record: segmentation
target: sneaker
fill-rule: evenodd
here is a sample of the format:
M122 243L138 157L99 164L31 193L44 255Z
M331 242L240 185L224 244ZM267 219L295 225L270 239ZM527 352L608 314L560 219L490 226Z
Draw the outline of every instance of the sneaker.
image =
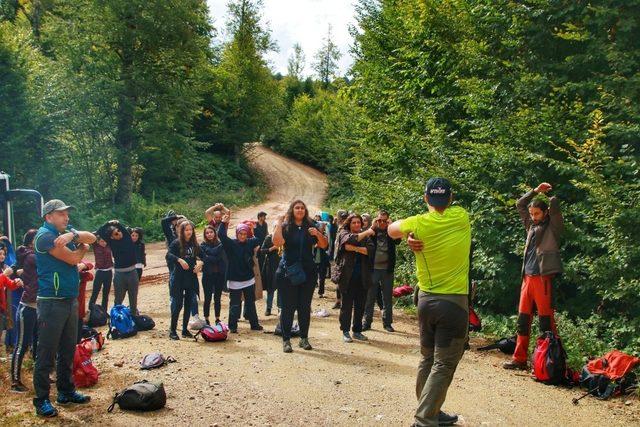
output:
M271 311L270 309L266 309L265 312L265 316L267 316L267 317L272 315Z
M312 350L313 348L310 344L308 340L308 338L301 338L299 343L299 347L304 349L305 350Z
M210 326L210 322L208 318L205 318L205 324L209 326Z
M230 333L237 334L238 332L237 328L230 328Z
M353 341L353 340L349 332L343 332L343 341L346 343L352 343Z
M189 331L187 330L183 330L181 335L182 335L183 338L193 338L193 334Z
M75 404L84 404L89 403L91 399L90 396L82 394L77 391L70 393L59 393L57 399L57 403L63 405L74 403Z
M362 331L367 331L371 329L371 323L364 323L362 327Z
M386 325L388 326L384 326L384 329L388 332L392 333L396 331L395 330L391 325Z
M169 336L170 339L173 340L179 340L180 338L178 336L176 331L170 331Z
M361 341L367 341L368 339L367 337L360 332L354 332L353 337L354 338Z
M58 415L58 411L56 409L51 403L49 399L43 399L41 400L37 399L33 399L33 403L36 409L36 415L43 417L54 417Z
M453 426L458 420L458 416L456 415L451 415L446 413L442 411L440 411L438 415L438 422L439 426Z
M341 302L339 301L337 302L336 302L332 308L333 309L340 309L341 307Z
M324 294L319 294L319 298L321 299L325 298Z
M509 370L527 370L528 366L526 362L519 362L512 360L513 361L506 362L503 364L503 368Z
M30 390L19 381L13 381L11 387L11 392L20 393L25 393L29 391Z
M287 341L283 341L283 352L288 353L292 353L293 351L292 344L291 346L290 340L285 340Z
M252 325L251 330L256 331L263 331L264 329L265 328L261 325L256 325L258 326L253 326Z
M215 322L216 326L217 325L221 323L220 319L216 319Z

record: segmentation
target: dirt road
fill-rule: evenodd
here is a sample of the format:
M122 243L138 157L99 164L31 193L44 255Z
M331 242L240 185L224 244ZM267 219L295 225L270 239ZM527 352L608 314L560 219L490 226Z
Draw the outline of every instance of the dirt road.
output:
M125 340L107 342L103 351L95 355L94 362L102 374L96 386L85 391L93 397L88 406L63 408L53 424L151 425L242 426L409 426L416 406L414 384L419 355L416 319L399 313L394 324L398 332L391 334L382 330L378 312L367 343L343 344L338 326L338 312L330 309L334 299L313 299L313 311L326 307L331 313L330 318L312 318L310 339L315 348L308 352L295 347L293 354L283 354L280 339L268 333L250 332L248 322L240 322L239 333L223 343L204 343L191 340L169 341L167 332L169 321L167 281L163 245L150 245L149 262L139 299L139 309L155 318L156 329ZM472 350L465 354L454 379L444 409L461 414L460 425L566 426L640 425L640 406L636 399L600 402L588 397L578 406L572 406L571 398L579 394L578 390L565 390L536 383L527 376L503 371L500 366L506 357L495 354L480 354ZM272 215L283 212L291 199L299 195L314 209L322 204L327 180L319 173L258 146L250 155L274 188L264 204L240 211L236 218L250 217L261 209ZM137 380L146 379L163 380L168 394L167 408L148 414L126 413L117 409L109 415L106 411L114 392ZM7 361L0 363L0 425L45 423L33 415L31 395L8 394ZM173 356L179 361L154 371L139 371L138 363L142 356L155 350ZM278 318L260 316L266 331L273 331ZM227 315L228 299L224 295L223 316ZM264 313L264 300L258 302L258 314ZM28 372L25 383L31 386ZM480 343L472 340L472 348Z

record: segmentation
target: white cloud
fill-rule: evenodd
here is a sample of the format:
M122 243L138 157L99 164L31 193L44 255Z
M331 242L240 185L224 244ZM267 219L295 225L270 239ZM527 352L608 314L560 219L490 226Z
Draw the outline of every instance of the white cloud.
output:
M304 50L306 59L305 75L312 75L313 71L311 67L314 55L321 46L330 23L332 27L332 37L342 54L340 62L340 75L344 75L352 64L352 59L348 50L353 42L349 30L349 26L355 24L354 8L351 0L264 0L263 20L271 29L273 38L279 48L279 52L271 52L266 56L274 72L287 73L287 60L293 50L294 43L299 43ZM224 28L228 0L207 0L208 6L216 28L220 30Z

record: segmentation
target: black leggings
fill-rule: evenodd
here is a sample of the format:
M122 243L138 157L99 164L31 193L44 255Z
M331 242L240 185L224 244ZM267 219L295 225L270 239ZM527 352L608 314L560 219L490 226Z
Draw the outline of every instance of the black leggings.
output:
M214 304L215 318L219 320L221 312L221 298L225 285L225 272L215 272L208 274L203 274L202 283L204 294L204 303L203 307L204 317L208 319L210 314L210 309L212 298L213 296Z
M16 316L16 320L15 324L17 329L18 340L14 349L11 365L11 380L18 383L21 379L21 369L24 356L29 346L32 346L32 354L36 355L37 349L37 312L36 308L29 307L20 303Z
M182 329L183 332L187 331L188 323L190 315L192 301L195 293L197 290L193 288L192 282L188 280L182 280L179 278L172 277L170 283L170 291L171 301L170 305L171 311L171 320L170 331L176 332L180 312L184 306Z
M89 303L89 309L96 303L98 295L102 289L102 307L106 310L108 309L108 305L109 293L110 292L113 275L113 270L102 271L98 270L95 275L92 292Z
M340 313L340 327L343 332L349 332L350 328L356 333L362 332L362 323L367 295L367 290L363 287L361 274L353 274L350 281L348 290L342 293L342 301Z
M292 285L290 281L284 275L284 273L280 268L276 274L277 279L279 296L281 295L282 308L280 316L280 320L282 329L282 336L284 341L291 339L291 332L295 312L297 311L301 338L308 338L308 333L310 325L311 311L311 305L316 284L317 276L316 268L310 269L305 269L307 279L304 283L297 285Z

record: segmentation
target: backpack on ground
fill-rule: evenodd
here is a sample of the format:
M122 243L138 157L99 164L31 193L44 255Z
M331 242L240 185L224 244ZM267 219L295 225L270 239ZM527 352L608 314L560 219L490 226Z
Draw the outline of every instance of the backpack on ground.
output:
M90 338L98 333L98 331L86 325L83 325L82 327L81 334L81 338Z
M141 315L137 316L133 316L134 322L138 331L146 331L151 330L155 327L155 323L151 317L146 315Z
M151 411L163 408L166 404L166 393L162 382L151 382L144 380L133 384L115 395L112 404L108 407L108 412L112 412L117 403L122 410L145 411Z
M129 308L123 305L116 305L110 310L109 325L109 331L106 338L113 339L119 339L133 336L137 334L137 329Z
M99 327L107 325L108 316L105 308L97 304L95 304L90 307L90 314L88 324L88 326L93 327Z
M515 351L516 343L516 337L511 337L509 338L502 338L494 343L483 347L478 348L479 351L486 351L490 350L497 349L503 353L509 355L513 355Z
M613 350L602 357L590 361L583 367L580 379L580 386L588 390L587 394L590 394L602 400L606 400L610 397L627 394L638 388L638 379L633 370L640 365L640 358L632 356L617 350Z
M482 327L481 319L472 307L469 307L469 331L472 332L477 332L481 331Z
M292 325L291 332L291 337L298 337L300 334L300 329L298 324L297 322ZM279 321L274 331L274 334L278 336L282 336L282 329L281 324Z
M177 362L173 357L169 356L165 358L162 354L158 352L154 352L146 355L143 358L140 362L140 369L147 370L161 367L169 363Z
M227 325L221 322L214 325L206 325L197 332L194 337L195 341L198 341L198 336L200 336L207 342L214 342L225 341L227 338L229 329Z
M205 320L200 318L197 314L191 317L188 323L188 329L198 331L203 328L206 324Z
M567 377L567 367L566 362L567 356L559 337L553 331L547 331L540 336L537 340L537 344L533 354L533 372L535 379L546 384L553 385L561 384L565 382Z
M101 332L96 332L95 334L89 337L82 339L79 344L84 346L88 349L93 353L99 352L103 348L105 340Z
M93 386L98 382L99 374L98 370L93 364L91 358L92 352L91 345L87 346L86 340L84 340L76 346L73 364L73 381L76 387L81 388Z

